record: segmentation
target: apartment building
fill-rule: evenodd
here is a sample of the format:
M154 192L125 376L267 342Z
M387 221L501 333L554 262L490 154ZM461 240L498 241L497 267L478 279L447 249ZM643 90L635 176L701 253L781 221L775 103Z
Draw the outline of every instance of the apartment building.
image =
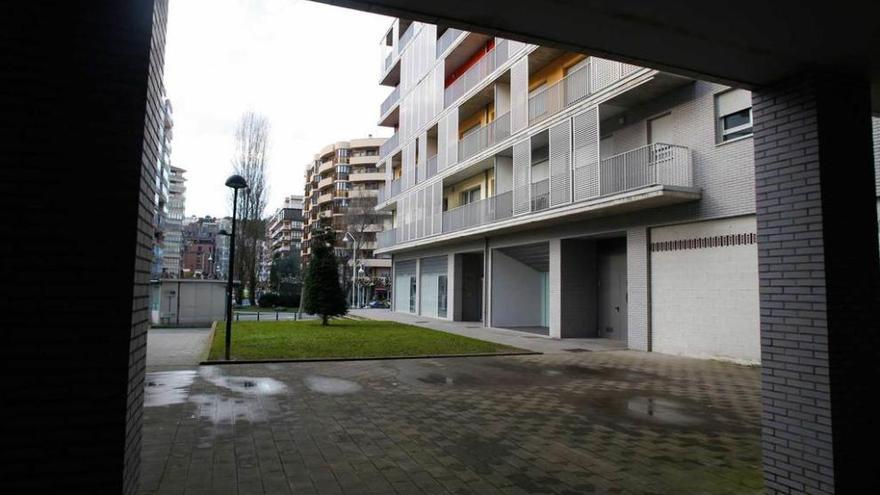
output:
M267 226L267 236L270 247L272 259L287 256L293 253L300 254L303 229L303 196L292 195L284 198L283 205L269 219Z
M151 279L159 279L163 273L163 261L165 245L165 231L168 214L171 144L173 137L173 127L172 108L170 100L166 98L163 102L162 109L162 124L159 128L159 137L160 149L157 163L155 183L153 224L154 228L153 249L153 260L151 266Z
M335 251L338 257L344 260L341 278L350 292L352 277L365 301L375 297L384 297L390 277L391 257L376 254L377 234L391 227L391 215L386 211L375 210L380 189L385 183L385 173L377 169L380 149L386 139L369 137L330 144L321 149L306 167L303 207L303 237L301 255L305 266L309 260L312 233L330 226L336 233Z
M752 362L760 360L754 173L750 92L583 54L397 19L383 38L380 83L394 88L380 108L380 124L395 128L395 134L381 148L377 169L386 176L377 208L392 213L392 228L380 234L377 252L393 256L393 311L518 330L555 338L598 337L620 340L633 349Z
M164 238L163 269L163 277L170 278L179 278L181 273L182 249L182 231L185 214L185 199L186 185L185 170L172 165L170 167L168 213Z
M190 217L185 219L182 229L182 243L181 276L185 278L193 278L204 279L217 278L216 268L218 259L216 255L216 242L219 237L220 224L219 219L211 217Z

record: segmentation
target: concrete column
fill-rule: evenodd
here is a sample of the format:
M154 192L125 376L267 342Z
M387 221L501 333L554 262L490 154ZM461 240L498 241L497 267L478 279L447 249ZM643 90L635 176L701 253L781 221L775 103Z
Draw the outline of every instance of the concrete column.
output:
M794 79L753 93L756 195L761 320L763 429L765 489L771 493L877 493L880 489L873 450L877 436L876 410L865 406L877 393L880 334L878 330L878 291L880 280L874 171L872 165L869 85L865 80L822 74L805 74Z
M448 262L447 267L447 319L455 321L455 316L459 306L456 302L455 297L455 286L458 279L456 272L455 254L450 253L447 257Z
M563 294L562 287L562 241L559 239L553 239L549 241L549 335L553 338L562 338L562 332L563 308L562 303Z
M415 260L416 264L415 278L416 282L415 309L414 315L415 314L421 315L421 277L421 258Z
M627 292L628 296L627 307L627 332L628 348L637 350L651 351L650 322L650 300L649 271L648 230L644 227L628 229L626 237L627 251Z

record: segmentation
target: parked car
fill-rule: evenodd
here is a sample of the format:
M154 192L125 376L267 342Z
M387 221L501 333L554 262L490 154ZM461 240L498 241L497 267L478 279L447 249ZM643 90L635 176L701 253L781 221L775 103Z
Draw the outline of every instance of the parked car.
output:
M390 307L390 306L387 301L377 300L373 300L368 303L368 307L374 309L386 309Z

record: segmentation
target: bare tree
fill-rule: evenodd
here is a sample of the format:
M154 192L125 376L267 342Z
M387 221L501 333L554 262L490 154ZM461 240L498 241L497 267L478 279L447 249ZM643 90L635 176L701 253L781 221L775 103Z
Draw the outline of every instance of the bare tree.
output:
M376 210L377 199L373 197L358 196L349 199L349 203L344 212L345 231L349 232L356 241L355 247L358 252L358 256L363 256L362 252L366 243L376 240L376 233L384 228L385 221L390 218L389 213ZM345 278L354 283L351 279L353 270L349 267L345 273Z
M266 207L268 191L266 180L266 174L269 122L264 116L248 111L243 114L238 123L234 134L235 146L232 162L234 173L244 177L249 187L240 193L238 212L239 232L237 232L235 270L243 284L239 288L239 300L241 300L243 287L247 285L251 299L255 301L260 267L260 248L259 241L265 237L265 221L262 216Z

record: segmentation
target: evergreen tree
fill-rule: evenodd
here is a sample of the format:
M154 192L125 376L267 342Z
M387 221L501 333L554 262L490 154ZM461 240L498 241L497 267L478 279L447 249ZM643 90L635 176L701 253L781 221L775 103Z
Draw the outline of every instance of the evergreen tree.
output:
M317 232L313 234L310 247L312 252L306 272L304 284L303 304L306 312L313 314L320 315L324 326L328 325L330 317L346 315L347 311L346 297L339 283L338 262L331 246L335 236L332 230L328 228L321 232Z

